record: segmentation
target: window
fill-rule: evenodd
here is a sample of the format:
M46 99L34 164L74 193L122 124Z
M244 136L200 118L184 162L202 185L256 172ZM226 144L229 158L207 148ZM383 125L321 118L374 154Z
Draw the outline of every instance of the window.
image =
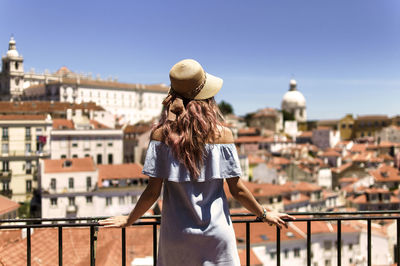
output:
M286 249L284 251L284 257L287 258L289 257L289 251L290 250Z
M325 260L325 266L331 266L331 260Z
M99 154L97 156L97 164L102 164L102 156L103 155Z
M74 206L75 204L75 197L68 197L68 202L69 206Z
M31 143L26 143L25 146L25 150L26 154L27 154L31 153L32 149L31 151Z
M270 254L270 259L273 260L275 259L276 253L275 251L271 251Z
M86 185L88 191L90 189L92 185L91 178L89 175L86 179Z
M72 147L78 147L78 143L72 143Z
M106 206L108 206L112 205L112 197L106 197Z
M324 241L324 250L331 250L332 246L332 242L330 241Z
M108 164L113 164L113 154L108 154Z
M26 140L31 140L31 127L25 127L25 134Z
M4 154L8 154L9 152L9 147L8 143L3 143L2 146L2 153Z
M2 130L2 140L8 140L8 127L3 127Z
M300 248L294 248L293 253L294 251L294 257L300 257Z
M50 188L54 190L56 190L56 179L55 178L51 178L50 184Z
M107 146L112 147L113 145L113 143L111 142L107 144L109 145Z
M349 244L349 245L348 249L351 250L353 249L353 244Z
M25 167L26 173L27 174L31 174L32 170L32 162L30 161L26 161Z
M343 129L347 128L346 127L346 124L342 124L341 127Z
M50 198L50 202L51 206L57 206L57 198Z
M2 190L5 191L9 191L9 181L5 180L2 182L3 184Z
M71 189L75 188L74 187L74 178L72 177L70 177L68 181L68 187Z
M92 203L93 201L93 200L92 196L86 196L86 203Z
M63 153L61 156L61 159L65 159L66 157L65 153L64 155Z
M133 204L137 202L137 197L135 196L131 196L131 203Z
M9 161L3 161L2 164L2 171L9 171Z
M102 143L97 143L96 146L98 147L102 147Z
M77 154L73 154L72 157L73 158L78 158L78 155Z
M123 196L119 196L119 203L120 205L124 205L125 203L125 197Z
M32 192L32 180L26 180L26 192L28 193Z

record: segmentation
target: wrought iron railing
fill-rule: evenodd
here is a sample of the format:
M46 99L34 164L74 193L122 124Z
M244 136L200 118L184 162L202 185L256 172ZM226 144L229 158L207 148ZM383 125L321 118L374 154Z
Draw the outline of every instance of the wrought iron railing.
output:
M311 233L312 223L316 221L333 221L337 223L337 239L336 243L337 253L337 265L341 266L342 234L341 226L343 221L358 220L362 220L367 221L367 265L372 265L371 250L372 246L371 239L371 222L374 220L396 220L397 230L397 243L394 257L399 261L400 249L400 211L396 210L389 210L387 211L369 211L347 212L298 212L289 214L296 216L296 220L291 222L306 222L307 226L307 266L311 266ZM100 225L96 222L107 217L81 217L83 218L27 219L8 219L0 220L0 230L5 229L21 229L26 228L27 248L26 260L28 266L31 266L31 228L58 228L58 265L63 265L63 233L62 229L68 227L90 227L90 233L89 239L90 243L90 265L95 266L95 241L97 237L97 230ZM244 223L246 228L246 238L245 242L246 250L246 265L251 265L250 257L251 241L250 236L251 224L260 222L255 220L253 214L232 214L232 223ZM157 262L157 228L160 224L160 215L154 215L150 216L143 216L139 222L132 226L138 226L151 225L153 233L153 262L155 266ZM276 265L281 266L281 230L276 226ZM126 229L121 227L121 237L122 265L126 266ZM44 224L49 221L52 224Z

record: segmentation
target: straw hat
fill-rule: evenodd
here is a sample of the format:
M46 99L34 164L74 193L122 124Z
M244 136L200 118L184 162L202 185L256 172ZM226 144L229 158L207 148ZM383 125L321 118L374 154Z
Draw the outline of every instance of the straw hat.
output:
M175 64L171 69L169 74L171 83L171 90L175 91L179 95L185 98L198 100L207 99L213 97L221 88L223 83L222 79L212 75L205 72L200 64L196 61L192 59L185 59Z

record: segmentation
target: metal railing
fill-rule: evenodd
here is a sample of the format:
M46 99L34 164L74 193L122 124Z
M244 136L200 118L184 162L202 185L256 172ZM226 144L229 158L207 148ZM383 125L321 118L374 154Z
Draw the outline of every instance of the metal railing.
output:
M337 253L337 265L341 266L342 232L341 227L342 221L359 220L367 221L367 266L372 265L371 250L372 245L371 240L371 222L374 220L396 220L397 230L397 243L394 257L399 261L400 249L400 211L396 210L389 210L385 211L368 211L346 212L297 212L288 214L296 216L296 220L290 222L306 222L307 226L307 266L311 266L311 234L312 222L321 221L333 221L337 223L337 239L336 243ZM27 247L27 251L26 258L28 266L31 266L31 228L58 228L58 265L63 265L63 233L62 229L66 227L90 227L90 233L89 237L90 247L90 265L95 266L95 242L97 239L97 233L99 225L97 221L108 217L84 217L80 218L66 218L44 219L35 218L31 219L6 219L0 220L0 230L5 229L26 229ZM250 235L252 223L262 223L254 219L254 215L250 214L232 214L232 223L244 223L246 228L246 238L245 242L246 250L246 265L251 265L250 257L251 243ZM153 262L155 266L157 262L157 228L160 224L160 215L142 216L139 222L131 226L140 226L151 225L153 233ZM276 265L281 266L281 229L276 226ZM126 266L126 229L121 227L122 266ZM51 222L51 224L43 224L43 222ZM56 223L58 222L68 222L66 223ZM21 223L27 223L22 226ZM5 225L1 224L8 223Z

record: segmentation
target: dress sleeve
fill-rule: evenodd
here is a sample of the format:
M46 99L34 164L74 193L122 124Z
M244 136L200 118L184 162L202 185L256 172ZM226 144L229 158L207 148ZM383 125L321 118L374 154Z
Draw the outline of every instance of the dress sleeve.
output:
M162 178L162 175L163 176L161 172L163 161L162 147L162 143L157 141L151 140L148 147L143 168L142 173L151 177L155 177Z
M163 178L175 182L184 182L193 181L189 172L184 165L179 162L174 156L170 148L162 142L153 140L149 142L142 173L150 177ZM204 164L196 181L201 182L207 181L213 179L219 179L236 177L241 176L241 169L238 155L234 144L206 144L206 151L204 157Z

